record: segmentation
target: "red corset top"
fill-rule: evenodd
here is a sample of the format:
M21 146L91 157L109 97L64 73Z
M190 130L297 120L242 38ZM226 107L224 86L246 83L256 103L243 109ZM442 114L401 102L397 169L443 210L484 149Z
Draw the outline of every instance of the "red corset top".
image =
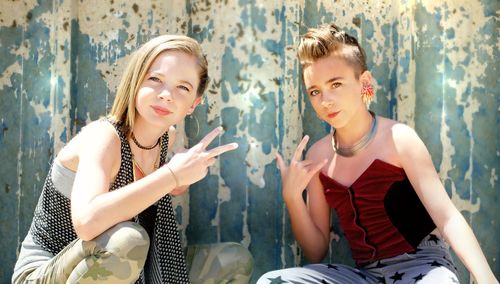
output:
M378 260L414 251L422 239L434 229L435 225L420 201L409 181L403 169L377 159L358 177L349 188L343 185L321 172L319 177L324 189L326 199L331 208L335 209L342 228L351 248L353 258L359 266Z

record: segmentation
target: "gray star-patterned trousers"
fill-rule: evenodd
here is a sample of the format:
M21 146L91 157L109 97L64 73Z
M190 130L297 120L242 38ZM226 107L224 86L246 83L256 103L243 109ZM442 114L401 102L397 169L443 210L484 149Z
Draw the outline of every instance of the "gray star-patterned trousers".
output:
M430 233L419 245L414 253L408 253L374 262L366 266L356 268L341 264L314 264L301 267L278 270L269 272L261 276L256 284L281 283L298 283L303 284L310 283L367 284L384 283L388 284L397 283L397 284L416 283L422 284L426 283L433 284L437 283L444 284L459 283L456 268L453 263L450 255L448 245L440 238Z

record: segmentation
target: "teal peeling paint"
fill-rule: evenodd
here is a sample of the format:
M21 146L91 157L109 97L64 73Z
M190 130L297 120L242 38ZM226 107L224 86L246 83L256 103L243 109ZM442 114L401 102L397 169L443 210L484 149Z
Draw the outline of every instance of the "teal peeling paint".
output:
M157 17L163 6L150 9L150 1L138 2L138 13L134 14L129 5L102 3L102 11L108 11L106 18L92 26L97 34L107 34L111 38L95 39L84 31L92 17L80 3L71 6L63 23L58 22L58 9L66 1L37 1L28 21L0 27L0 160L9 162L0 166L0 235L4 264L0 271L0 283L8 282L17 253L12 248L19 245L29 227L34 207L58 142L67 142L87 121L100 118L111 106L115 93L112 74L101 74L98 64L116 64L142 43L158 33L184 31L202 42L209 61L212 79L204 102L186 121L187 145L193 145L216 126L222 125L226 131L208 147L238 141L240 148L219 157L219 170L212 169L206 178L190 187L188 211L181 205L176 208L177 219L184 229L187 244L213 243L219 241L247 242L256 262L253 282L267 270L294 266L296 258L307 264L296 245L282 198L280 175L274 160L258 160L254 155L271 156L277 151L284 152L288 143L298 144L303 134L311 135L309 146L330 131L330 127L318 120L309 102L299 75L300 69L295 57L287 58L296 46L300 35L308 28L333 21L359 38L368 55L368 65L377 83L377 101L370 106L377 114L395 118L402 107L432 155L434 164L439 171L444 164L444 184L448 193L472 206L480 204L477 212L463 211L496 274L500 274L498 241L500 226L496 220L500 215L498 177L500 171L498 155L500 144L497 133L499 103L497 29L496 19L497 3L491 0L469 1L469 5L480 7L478 15L456 3L438 4L434 11L423 1L410 8L411 1L402 1L395 7L393 2L380 2L384 7L372 9L354 1L248 1L187 1L180 7L171 7L171 18ZM331 241L331 250L324 260L353 264L347 242L338 223L334 222L331 228L340 239ZM238 21L218 27L218 15L239 15ZM60 58L69 63L67 77L57 73L55 61ZM261 171L265 187L253 184L251 177ZM469 275L459 263L461 282L468 283ZM288 121L288 114L298 110L298 121ZM463 39L465 26L473 30L479 25L483 25ZM119 20L117 26L109 29L111 19ZM62 32L68 38L54 40ZM397 91L403 87L407 90L398 97ZM11 11L1 11L0 20ZM2 9L19 9L13 4ZM294 94L286 87L295 86ZM161 26L161 30L153 29L153 25ZM295 127L303 132L294 134Z

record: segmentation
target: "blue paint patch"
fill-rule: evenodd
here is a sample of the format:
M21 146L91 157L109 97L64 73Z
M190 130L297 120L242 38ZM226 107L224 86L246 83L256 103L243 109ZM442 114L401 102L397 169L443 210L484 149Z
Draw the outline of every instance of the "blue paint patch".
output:
M455 38L455 32L454 28L448 28L446 31L446 35L447 39L451 39Z
M404 83L408 82L408 76L407 78L409 71L411 58L410 57L410 52L409 50L405 50L404 57L400 58L399 64L402 69L402 73L400 73L400 80L403 84Z
M264 154L270 154L272 149L272 144L269 142L263 142L262 146L262 150Z
M364 15L360 15L363 21L362 24L362 28L363 36L364 38L369 40L373 39L374 33L374 26L372 22L370 20L366 19ZM386 35L390 35L392 33L390 33Z
M398 84L398 77L397 68L393 68L390 70L389 83L389 91L391 95L390 96L388 107L389 115L390 118L396 119L397 113L395 110L397 106L398 100L397 102L396 91Z
M267 18L266 17L265 13L265 9L259 9L256 5L252 5L252 19L253 27L256 28L262 32L266 31Z
M67 138L67 129L66 126L60 135L59 138L60 141L64 143L68 141Z
M236 44L236 39L233 37L229 37L228 40L228 45L232 48L234 48Z
M230 84L232 93L237 94L242 94L239 84L240 78L240 71L243 67L243 63L240 63L239 59L234 56L232 50L228 47L225 48L224 54L222 58L222 73L223 77L222 80ZM226 88L226 84L221 84L221 90L223 101L226 102L229 100L229 94Z
M249 14L247 6L242 4L240 0L240 5L245 7L242 11L240 15L240 19L243 26L248 26L250 25Z
M240 16L243 26L249 26L257 30L264 32L266 29L267 23L267 19L265 13L265 8L259 9L258 6L252 1L239 0L239 7L244 7L241 12Z
M400 48L398 43L399 35L397 31L398 31L398 27L402 24L397 20L395 20L392 24L391 29L392 45L394 49L394 53L395 55L399 54L399 50Z
M202 28L201 29L199 25L194 25L192 29L193 31L192 36L198 40L199 42L210 41L212 40L214 28L214 24L213 19L209 20L207 24Z
M257 65L258 68L262 67L264 63L262 56L256 53L251 53L250 56L249 64L252 65Z
M0 58L2 58L0 61L0 74L2 74L6 69L17 61L21 60L21 58L15 56L9 51L16 50L22 43L22 36L18 36L22 34L22 29L19 27L14 28L10 27L7 28L3 26L0 30L0 37L2 41L0 47Z
M481 3L483 7L483 13L484 17L490 17L494 20L497 16L498 6L498 2L496 1L488 1L483 0ZM495 27L497 25L488 25L491 27Z
M333 22L334 18L333 14L327 11L322 2L319 8L317 5L318 1L312 0L306 0L304 6L303 20L304 26L302 26L306 29L310 27L316 27L322 24L327 24ZM345 13L344 9L341 13ZM345 27L339 27L342 28L347 28Z
M108 106L107 102L112 103L114 96L109 97L109 92L107 88L107 84L104 80L99 70L95 69L100 60L106 61L104 54L97 51L102 50L115 50L113 54L107 56L117 56L128 51L120 47L125 46L125 42L128 38L124 29L120 29L118 38L122 41L113 41L109 43L98 43L94 46L88 35L81 33L78 22L73 19L72 26L72 38L71 59L78 64L72 64L71 69L72 74L79 74L71 79L71 102L70 115L73 121L71 124L71 132L78 132L86 123L87 119L95 120L107 113ZM98 45L104 45L100 49Z
M53 86L57 89L55 101L55 106L56 110L58 113L62 113L65 107L69 107L68 106L64 104L64 102L63 98L65 97L64 90L66 84L64 80L61 76L57 76L56 81L56 86ZM61 98L58 97L61 95ZM65 120L65 118L62 119Z
M227 143L236 142L239 146L236 150L225 153L220 158L220 165L221 169L224 173L224 182L231 190L231 201L220 204L220 219L221 241L234 241L238 242L243 240L243 218L242 213L245 209L246 205L246 191L249 182L246 172L248 166L245 162L249 147L251 147L248 142L248 137L236 137L225 132L221 138L221 143ZM226 129L236 129L239 119L239 109L232 107L228 107L223 109L221 114L222 122Z
M264 43L265 48L269 51L274 55L276 55L282 52L282 45L280 42L273 40L266 40Z
M415 51L415 59L418 63L415 68L415 78L416 108L421 110L415 114L415 129L427 146L433 160L435 168L440 168L442 145L440 137L435 130L441 128L441 118L443 107L443 103L442 96L436 94L437 90L442 90L443 75L435 68L444 61L441 53L443 46L441 39L442 32L439 20L440 16L429 14L421 4L417 4L415 15L416 34L419 39L419 46Z
M3 141L5 136L5 132L9 129L7 124L3 121L2 121L0 125L0 143L4 144L3 143Z

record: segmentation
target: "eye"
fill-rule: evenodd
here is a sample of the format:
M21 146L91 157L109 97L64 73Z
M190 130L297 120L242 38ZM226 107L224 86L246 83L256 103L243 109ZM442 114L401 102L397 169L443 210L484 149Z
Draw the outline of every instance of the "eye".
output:
M312 96L318 96L316 95L320 94L319 90L314 90L310 91L309 95Z
M332 82L332 87L335 88L337 88L341 86L343 84L339 82L334 82L333 84Z
M159 83L161 83L161 81L158 77L152 76L148 78L148 80Z
M187 92L190 92L190 89L187 87L183 85L179 85L178 88Z

